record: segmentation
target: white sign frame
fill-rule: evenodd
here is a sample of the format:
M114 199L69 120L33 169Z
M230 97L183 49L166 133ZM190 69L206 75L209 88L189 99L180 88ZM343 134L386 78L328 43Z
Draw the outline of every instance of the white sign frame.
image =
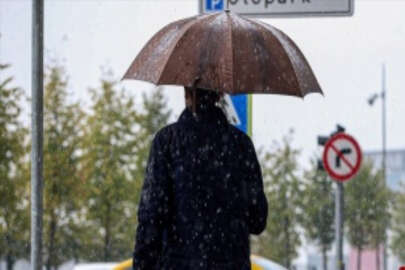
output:
M247 3L252 6L253 4L252 0L238 0L237 8L230 1L229 9L234 12L248 17L275 18L287 18L310 17L332 17L353 16L354 12L354 0L333 0L335 1L341 1L346 5L344 9L328 9L319 10L319 6L317 10L304 10L302 11L298 10L282 11L278 10L274 11L270 11L270 10L262 12L242 11L244 7L240 7L244 5L239 3ZM199 13L201 14L208 13L212 13L216 11L207 11L206 4L208 0L199 0ZM278 4L278 0L253 0L253 1L261 3L256 6L262 5L264 10L266 1L274 1L278 5L288 7L291 3L292 0L285 0L287 4ZM330 2L331 0L293 0L295 5L299 6L298 2L307 1L315 1L318 6L323 5L322 3ZM224 9L226 9L227 0L222 0ZM222 10L217 10L218 12Z

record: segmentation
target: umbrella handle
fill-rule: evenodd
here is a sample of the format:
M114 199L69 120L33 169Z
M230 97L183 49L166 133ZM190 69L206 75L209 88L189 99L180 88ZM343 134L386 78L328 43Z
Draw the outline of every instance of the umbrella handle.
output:
M196 116L196 89L194 86L192 89L192 111L194 116Z
M192 88L192 112L195 117L197 117L196 110L196 105L197 107L196 100L196 94L197 90L196 92L197 87L196 86L200 79L200 78L197 77L194 82Z

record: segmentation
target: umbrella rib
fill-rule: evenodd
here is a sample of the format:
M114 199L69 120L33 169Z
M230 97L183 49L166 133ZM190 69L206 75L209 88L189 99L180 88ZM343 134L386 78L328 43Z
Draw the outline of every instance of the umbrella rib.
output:
M177 39L173 44L169 51L170 51L167 55L166 59L164 61L163 66L157 79L156 84L160 84L161 78L166 68L168 62L174 50L179 42L183 37L186 32L198 21L198 18L195 19L197 20L193 20L189 22L183 27L182 32Z
M229 63L229 67L231 78L231 83L230 87L229 92L233 92L234 90L235 83L234 68L234 55L233 36L232 31L233 31L232 27L233 23L232 22L232 18L227 11L226 16L227 14L227 18L230 22L229 23L228 34L226 42L228 42L228 46L226 46L226 49L229 45L229 52L227 55L229 58L229 62L227 61L225 61L225 63ZM226 68L226 71L228 71L228 68Z
M288 58L294 70L294 74L298 84L300 96L303 97L308 94L313 92L317 92L323 95L323 93L315 76L313 73L312 69L303 53L298 47L295 43L290 37L280 30L270 25L261 22L257 22L257 23L270 31L277 37L277 41L281 44L289 57ZM298 58L303 60L306 68L302 69L300 64L293 60ZM309 86L307 83L307 79L308 77L314 80ZM292 47L292 50L287 49ZM310 89L311 86L314 89Z
M302 98L302 96L303 96L301 92L301 84L299 79L297 75L297 71L295 66L293 62L291 61L290 56L287 50L287 49L281 41L280 38L282 38L279 33L275 33L274 29L273 27L261 22L247 19L245 19L252 23L258 26L259 27L263 28L269 31L277 38L275 39L284 50L288 57L287 58L290 64L294 71L294 77L299 89L298 90L298 91Z
M152 55L158 48L162 42L162 39L168 38L167 34L166 36L167 31L175 31L178 29L182 30L185 26L179 26L183 21L187 22L183 25L186 25L199 17L197 16L192 17L181 20L171 23L163 28L157 33L146 43L142 49L135 58L128 69L124 75L122 79L137 79L138 73L133 71L134 68L139 71L140 67L146 64L143 62L148 62L150 59L150 57L156 57L160 59L156 61L161 61L165 62L164 60L168 56L160 56L163 54L162 49L158 50L160 54ZM158 80L161 74L162 67L160 68L155 68L154 72L158 75L146 76L145 78L145 74L141 74L140 79L146 81L156 84L158 84ZM169 49L172 43L168 42L169 45L168 48ZM170 35L176 35L174 33ZM178 39L179 37L175 38Z
M173 53L173 52L179 43L184 37L189 30L196 24L202 21L203 20L208 19L212 17L219 15L217 14L211 14L201 18L201 17L186 24L183 28L182 32L179 36L175 42L174 41L171 49L170 47L170 53L168 53L168 57L165 60L163 66L160 73L158 77L157 84L160 84L161 79L162 75L166 69L167 65L168 62Z
M215 89L220 86L220 81L217 76L215 76L211 77L216 79L211 79L211 84L206 85L202 85L201 84L202 88L209 89ZM199 52L199 59L208 59L209 57L210 51L210 46L206 46L201 50ZM197 73L201 75L202 74L207 71L207 67L203 65L203 63L201 60L198 64L198 69ZM211 36L213 35L215 29L211 28L207 31L206 37L207 35L207 40L210 41L212 40ZM222 13L216 13L211 22L215 22ZM210 70L208 67L208 71Z
M284 46L284 45L286 42L285 37L286 35L279 30L277 29L271 29L272 33L277 37L279 41L286 50L286 51L289 56L289 58L288 58L294 70L296 79L298 83L299 87L299 91L301 95L301 97L305 97L305 93L303 93L303 89L307 88L302 86L302 79L300 75L299 77L299 72L297 69L296 63L291 60L294 58L292 54L288 48L293 46Z

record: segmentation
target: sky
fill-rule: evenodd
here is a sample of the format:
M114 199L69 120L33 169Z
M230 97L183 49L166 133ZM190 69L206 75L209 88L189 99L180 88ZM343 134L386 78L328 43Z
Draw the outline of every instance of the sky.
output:
M356 0L354 17L306 18L261 18L266 22L280 29L292 38L301 49L309 62L324 92L324 96L317 94L308 95L304 99L272 95L254 95L253 100L253 139L256 146L269 149L274 141L279 141L293 128L294 132L292 146L301 149L300 163L305 167L315 151L319 150L316 141L317 136L330 134L338 123L344 126L359 142L364 151L381 149L381 99L372 107L367 104L368 97L381 90L381 69L384 62L387 69L387 143L389 149L405 149L404 101L405 97L405 80L403 63L405 63L405 1L393 0ZM82 101L85 105L89 103L89 87L97 87L103 68L113 70L115 78L120 79L144 44L161 28L172 21L195 15L198 11L198 0L45 0L45 37L46 61L56 60L65 65L69 78L69 85L74 98ZM0 62L12 64L6 74L15 76L14 84L24 88L30 95L31 73L31 0L0 0ZM164 87L169 107L174 111L173 122L184 108L183 90L179 87ZM151 84L133 81L122 81L121 85L136 96L143 91L149 91L155 87Z

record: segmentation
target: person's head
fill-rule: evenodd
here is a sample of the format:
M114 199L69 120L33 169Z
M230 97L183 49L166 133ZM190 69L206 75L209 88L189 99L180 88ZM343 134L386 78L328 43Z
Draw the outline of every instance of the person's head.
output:
M212 106L216 104L220 99L222 95L223 94L212 90L207 90L199 88L197 88L193 90L193 88L185 87L185 101L186 107L190 108L191 109L192 108L193 100L193 92L194 90L195 92L195 103L196 108L201 108L205 106Z

